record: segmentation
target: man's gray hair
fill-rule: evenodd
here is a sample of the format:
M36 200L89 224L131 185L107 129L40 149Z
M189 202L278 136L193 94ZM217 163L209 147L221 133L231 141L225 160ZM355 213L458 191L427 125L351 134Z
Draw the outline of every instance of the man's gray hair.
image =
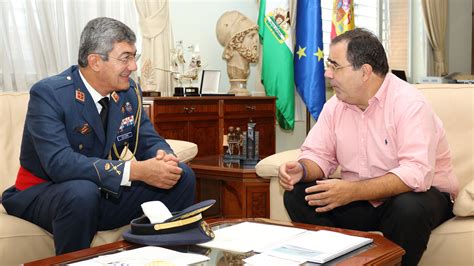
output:
M83 30L81 34L78 57L78 64L82 67L86 67L88 64L87 58L89 54L100 54L103 60L108 60L108 53L112 50L115 43L120 42L126 42L130 44L135 44L136 40L136 37L133 31L125 24L115 19L104 17L100 17L89 21Z

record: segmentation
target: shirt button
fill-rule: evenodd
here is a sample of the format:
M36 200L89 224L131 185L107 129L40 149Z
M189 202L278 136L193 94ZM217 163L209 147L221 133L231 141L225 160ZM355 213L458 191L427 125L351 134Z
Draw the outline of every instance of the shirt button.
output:
M78 150L82 150L83 148L83 144L79 144L78 148L80 149Z
M67 80L71 80L71 76L67 76L66 78Z

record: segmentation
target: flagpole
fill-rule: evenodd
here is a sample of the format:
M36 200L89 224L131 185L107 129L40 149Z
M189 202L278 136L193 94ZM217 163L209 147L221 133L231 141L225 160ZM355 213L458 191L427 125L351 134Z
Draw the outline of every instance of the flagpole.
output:
M311 127L311 116L309 111L307 107L306 109L306 134L307 136L309 132Z

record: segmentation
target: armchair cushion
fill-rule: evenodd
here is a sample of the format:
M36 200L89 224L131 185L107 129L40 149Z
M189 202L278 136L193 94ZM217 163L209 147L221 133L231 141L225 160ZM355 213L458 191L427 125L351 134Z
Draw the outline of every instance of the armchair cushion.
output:
M198 149L197 144L191 142L179 140L170 139L166 139L166 142L170 145L172 149L176 154L177 158L182 162L188 162L192 160L197 154L198 153Z
M468 184L461 189L456 199L453 209L454 214L458 216L474 216L474 180L471 180Z

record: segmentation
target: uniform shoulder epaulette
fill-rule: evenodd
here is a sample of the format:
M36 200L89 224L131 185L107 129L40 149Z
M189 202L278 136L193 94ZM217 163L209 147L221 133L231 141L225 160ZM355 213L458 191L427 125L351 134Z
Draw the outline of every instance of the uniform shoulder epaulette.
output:
M52 88L57 89L72 85L74 84L74 82L72 78L72 77L73 76L60 74L61 75L58 75L52 76L47 79L48 85Z

